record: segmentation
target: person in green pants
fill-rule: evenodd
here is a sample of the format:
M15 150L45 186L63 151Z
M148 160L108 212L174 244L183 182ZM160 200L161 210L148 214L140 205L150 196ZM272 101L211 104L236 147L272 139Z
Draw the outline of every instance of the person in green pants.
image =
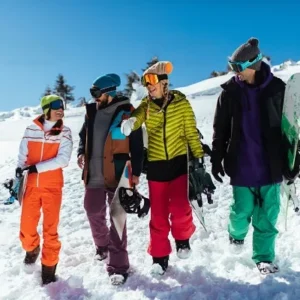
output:
M215 179L222 182L220 175L224 176L225 172L230 178L230 183L233 187L233 200L230 211L228 230L230 243L237 245L243 244L249 228L251 221L254 229L253 238L253 259L262 274L278 272L278 266L274 264L275 254L275 242L277 234L276 223L280 209L280 185L284 177L288 180L293 181L299 173L299 155L297 155L294 170L289 171L287 161L287 152L281 130L281 121L285 87L285 83L273 75L268 64L262 61L263 57L258 47L258 39L251 38L235 50L231 57L229 64L235 75L227 82L221 85L222 91L218 99L215 112L213 128L212 157L212 173Z

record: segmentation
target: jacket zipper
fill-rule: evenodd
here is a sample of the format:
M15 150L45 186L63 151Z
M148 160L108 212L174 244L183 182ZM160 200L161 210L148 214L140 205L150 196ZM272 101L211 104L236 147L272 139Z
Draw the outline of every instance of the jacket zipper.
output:
M167 150L166 137L166 112L164 109L163 111L164 120L163 133L164 147L165 151L165 155L167 160L169 159Z
M44 135L42 146L40 159L40 163L42 161L44 148L45 137ZM37 173L37 187L39 187L39 173Z

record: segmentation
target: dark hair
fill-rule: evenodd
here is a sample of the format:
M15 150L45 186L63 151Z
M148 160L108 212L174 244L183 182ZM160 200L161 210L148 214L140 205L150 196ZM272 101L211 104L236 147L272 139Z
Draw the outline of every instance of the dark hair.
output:
M58 120L54 125L51 130L50 129L49 135L55 136L60 134L62 130L62 126L63 124L62 120ZM41 124L43 124L45 123L45 119L50 119L49 114L50 116L50 109L47 114L47 117L44 113L38 120Z

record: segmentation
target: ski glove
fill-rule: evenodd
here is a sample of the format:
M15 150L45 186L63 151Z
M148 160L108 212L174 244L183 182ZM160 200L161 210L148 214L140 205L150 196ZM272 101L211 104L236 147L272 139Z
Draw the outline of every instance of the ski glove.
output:
M129 136L133 129L134 125L135 121L136 123L136 118L134 117L132 117L128 119L123 121L121 124L121 131L125 136Z
M34 173L38 173L36 166L37 165L34 165L30 166L22 170L24 171L28 170L28 172L29 174Z
M21 178L23 176L23 172L26 171L28 171L29 174L34 173L38 173L36 166L37 165L33 165L31 166L23 168L25 169L19 168L21 167L16 168L15 173L15 177L17 178Z
M23 175L23 169L19 167L17 169L16 167L15 174L16 179L17 178L21 178Z
M212 174L213 176L218 182L223 183L223 181L221 177L220 178L219 174L224 177L225 175L225 173L221 162L212 162Z

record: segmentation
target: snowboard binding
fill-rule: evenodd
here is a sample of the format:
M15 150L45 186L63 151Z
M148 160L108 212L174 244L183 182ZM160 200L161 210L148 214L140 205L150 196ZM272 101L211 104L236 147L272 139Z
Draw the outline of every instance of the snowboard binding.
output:
M15 200L18 200L18 192L20 185L20 180L16 178L17 179L7 179L3 184L3 186L9 190L10 196L4 203L4 205L8 205L13 204Z
M200 208L203 204L202 194L206 195L209 204L213 204L212 196L216 188L211 178L210 174L206 172L205 167L204 160L202 157L200 163L198 159L193 159L189 161L189 197L190 201L196 200Z
M137 191L135 187L131 188L120 187L118 192L121 206L122 206L126 213L131 214L137 214L139 218L141 218L147 215L149 211L150 207L150 200L147 198L143 196Z

